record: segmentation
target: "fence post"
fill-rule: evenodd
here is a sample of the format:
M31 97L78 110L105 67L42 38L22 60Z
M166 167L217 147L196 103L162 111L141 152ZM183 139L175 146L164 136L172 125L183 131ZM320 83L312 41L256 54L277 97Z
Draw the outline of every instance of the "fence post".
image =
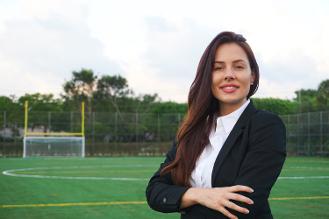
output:
M311 154L310 147L310 139L311 141L310 134L310 112L308 112L307 115L307 122L308 120L307 128L308 134L307 132L308 140L308 156L312 155Z
M138 113L136 110L135 115L135 141L138 142Z
M92 112L92 125L91 123L92 127L92 147L95 148L95 112Z
M114 144L115 151L111 154L115 155L116 154L120 154L118 150L118 139L119 141L118 134L118 126L117 128L118 120L118 113L119 112L115 111L114 118L114 131L115 139L114 137L115 141L114 143L115 145Z
M320 115L320 152L322 156L323 154L323 113L321 110Z
M6 115L6 111L4 111L3 114L3 128L4 132L5 132L7 125L6 124L7 120ZM5 141L3 141L1 145L2 145L2 149L1 153L4 158L5 156Z
M6 116L6 111L4 111L3 114L4 119L3 124L3 128L4 128L8 127L6 125L6 119L7 121Z
M19 150L20 150L18 145L17 144L17 140L15 139L17 139L15 135L14 139L14 143L16 150L15 149L16 155L16 156L20 156L17 154L19 154ZM16 133L17 127L17 122L14 123L14 129Z
M159 143L161 138L160 137L161 132L160 134L160 120L159 113L157 113L157 129L158 135L157 135L158 137L158 141Z
M289 140L290 136L289 138L290 132L291 127L290 129L291 125L290 124L290 115L287 115L287 119L286 122L287 120L286 129L286 137L287 147L287 151L289 151L288 145L289 147L290 145L289 144Z
M71 128L70 132L73 132L73 111L70 111L70 130Z
M300 138L300 134L301 130L300 132L301 128L300 120L299 116L300 118L300 114L298 114L296 115L297 125L296 123L297 127L296 130L297 140L296 155L299 155L300 141L301 143Z
M48 112L48 132L51 132L51 112Z

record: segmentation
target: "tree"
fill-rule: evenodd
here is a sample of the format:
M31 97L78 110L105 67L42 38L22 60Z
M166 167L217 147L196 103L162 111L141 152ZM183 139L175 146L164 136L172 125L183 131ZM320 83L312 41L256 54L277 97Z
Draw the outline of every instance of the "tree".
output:
M65 94L61 96L68 101L68 100L72 100L75 102L87 101L87 110L90 114L92 110L91 101L91 100L95 91L95 86L97 81L97 77L91 69L85 69L83 68L79 71L74 71L72 72L73 76L71 80L66 82L63 86Z
M126 79L119 75L112 76L108 75L104 75L98 80L97 85L97 93L102 97L125 97L132 93L132 92L128 87L127 81Z
M0 96L0 129L4 128L8 126L8 124L12 124L20 122L22 117L22 111L20 107L17 103L15 99L15 96L8 97L4 96Z
M328 110L329 106L329 79L325 80L320 83L318 88L317 97L316 96L319 105L319 109L322 110Z
M313 89L302 89L295 91L296 97L294 100L295 101L299 104L299 108L298 112L309 112L316 111L318 110L317 95L318 91Z
M29 112L28 116L29 124L29 128L35 129L33 128L38 127L43 127L43 128L45 132L50 128L49 113L52 112L58 112L62 111L62 102L60 99L56 99L53 94L47 94L36 93L32 94L26 94L18 99L18 104L22 110L21 109L22 114L21 112L22 118L24 114L24 107L25 101L28 101L29 107L30 112ZM55 129L56 125L52 124L55 125L51 128ZM54 120L54 118L51 119Z
M296 101L287 100L275 98L252 98L253 101L256 107L259 109L270 111L279 115L284 115L296 113L297 110L296 110L298 106Z
M112 76L108 75L103 75L97 82L97 91L96 91L94 96L97 101L100 101L105 102L109 101L118 113L120 113L120 108L118 102L118 98L126 98L131 94L133 94L132 90L129 89L126 79L119 75Z
M15 108L16 104L14 102L13 98L8 97L4 96L0 96L0 111L13 111L16 107Z
M26 94L18 99L18 104L22 107L24 107L25 101L28 101L29 103L29 108L32 108L34 112L35 111L44 111L42 112L51 111L60 111L62 102L60 99L56 99L53 94L47 94L36 93L32 94Z

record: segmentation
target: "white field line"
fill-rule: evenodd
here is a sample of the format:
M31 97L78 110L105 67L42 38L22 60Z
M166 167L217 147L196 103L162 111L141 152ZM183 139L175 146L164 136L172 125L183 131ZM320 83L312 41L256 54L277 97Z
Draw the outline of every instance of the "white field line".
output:
M295 167L288 167L284 168L284 170L288 170L292 169L292 170L296 169L300 169L315 170L328 170L329 172L329 167L315 167L301 166L297 166Z
M76 176L52 176L42 175L30 174L26 174L16 173L19 172L23 171L44 170L53 170L76 169L81 169L104 168L110 168L121 167L119 168L126 167L136 168L154 167L154 165L109 165L105 166L82 166L60 167L42 167L30 168L26 168L7 170L3 171L2 174L7 176L20 177L30 178L49 179L58 179L91 180L103 180L126 181L145 181L149 179L147 178L125 177L103 177L83 176L84 177ZM285 180L289 179L294 180L321 179L329 179L329 176L285 176L283 177L278 177L279 180Z
M8 176L21 177L30 178L51 179L66 179L87 180L104 180L125 181L144 181L148 180L148 178L144 178L124 177L97 177L87 176L83 177L75 176L53 176L41 175L29 174L25 174L15 173L20 171L47 170L74 169L84 169L86 168L78 167L69 167L65 168L61 167L52 167L48 168L44 167L40 168L26 168L18 169L6 170L1 173L4 175ZM130 166L133 167L139 167L137 166ZM138 166L141 167L146 167L144 166ZM95 168L95 167L96 166L92 167ZM89 168L91 167L86 167Z
M278 179L292 179L296 180L303 179L329 179L329 176L288 176L284 177L278 177Z

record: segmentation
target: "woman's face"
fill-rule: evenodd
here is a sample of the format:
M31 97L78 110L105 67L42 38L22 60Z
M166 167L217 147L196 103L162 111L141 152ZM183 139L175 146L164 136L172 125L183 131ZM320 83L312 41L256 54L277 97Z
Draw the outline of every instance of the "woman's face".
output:
M215 59L213 67L212 80L212 92L215 98L220 101L220 115L225 115L230 113L237 109L247 100L247 96L249 92L250 87L254 80L254 74L252 74L249 62L247 56L245 52L238 44L234 43L226 43L217 48Z

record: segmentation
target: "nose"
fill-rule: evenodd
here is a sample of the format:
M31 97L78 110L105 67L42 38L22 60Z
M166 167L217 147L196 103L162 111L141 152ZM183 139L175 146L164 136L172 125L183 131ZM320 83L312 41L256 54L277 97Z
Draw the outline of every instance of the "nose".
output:
M236 76L234 70L232 68L228 68L225 72L225 80L227 80L234 79Z

